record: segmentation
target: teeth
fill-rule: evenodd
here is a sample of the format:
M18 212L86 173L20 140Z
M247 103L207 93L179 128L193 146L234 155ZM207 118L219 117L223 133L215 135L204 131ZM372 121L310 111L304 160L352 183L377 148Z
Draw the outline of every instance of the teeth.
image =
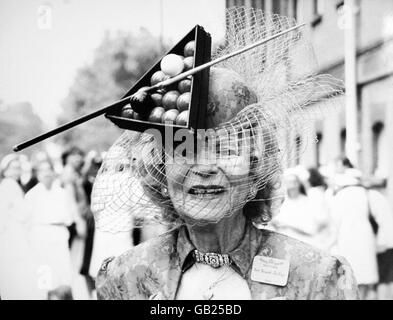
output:
M206 194L214 194L223 192L223 188L218 188L214 189L191 189L190 192L192 194L197 195L201 197Z

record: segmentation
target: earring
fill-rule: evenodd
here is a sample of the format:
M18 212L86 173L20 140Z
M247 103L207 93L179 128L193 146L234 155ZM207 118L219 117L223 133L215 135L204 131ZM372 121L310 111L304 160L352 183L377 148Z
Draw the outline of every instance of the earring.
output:
M161 190L161 194L165 197L168 197L168 189L165 187L164 186Z
M262 224L265 226L270 222L271 218L271 216L264 207L263 212L261 216Z

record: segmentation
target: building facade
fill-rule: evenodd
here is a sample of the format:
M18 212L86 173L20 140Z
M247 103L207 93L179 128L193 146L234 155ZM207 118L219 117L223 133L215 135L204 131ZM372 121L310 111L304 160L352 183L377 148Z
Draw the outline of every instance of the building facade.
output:
M393 0L356 0L356 42L357 50L356 69L358 104L357 112L358 142L358 166L365 176L373 178L383 182L386 187L386 192L393 206L393 68ZM307 23L306 31L313 45L319 65L319 72L331 74L338 78L345 80L344 70L346 14L347 7L344 0L227 0L226 6L242 6L259 8L265 11L293 17L300 22ZM310 145L300 159L300 163L306 167L329 164L339 157L345 156L346 133L345 110L345 103L342 103L340 109L328 114L323 120L315 122L314 126L315 134L318 138L318 143ZM288 167L299 164L295 159L287 162ZM299 137L293 136L287 139L299 139Z

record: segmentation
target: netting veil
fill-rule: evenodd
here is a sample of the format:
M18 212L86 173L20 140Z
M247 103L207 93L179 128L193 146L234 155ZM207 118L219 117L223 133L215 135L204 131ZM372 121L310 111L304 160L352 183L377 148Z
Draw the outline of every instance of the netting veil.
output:
M111 232L122 232L132 230L137 221L166 223L173 227L188 223L213 223L241 210L249 217L256 220L270 216L278 209L283 197L280 186L280 175L283 161L300 156L307 143L314 141L312 123L341 100L337 99L342 93L342 83L330 76L316 74L317 68L312 48L305 39L303 31L298 29L212 67L210 71L208 105L206 123L208 129L197 133L196 138L185 137L168 147L166 136L159 139L151 134L127 131L110 148L94 184L92 195L92 208L98 229ZM242 7L228 9L226 13L226 43L213 53L213 59L217 58L296 25L296 21L282 16L265 14L260 10ZM302 137L303 144L299 144L293 136Z

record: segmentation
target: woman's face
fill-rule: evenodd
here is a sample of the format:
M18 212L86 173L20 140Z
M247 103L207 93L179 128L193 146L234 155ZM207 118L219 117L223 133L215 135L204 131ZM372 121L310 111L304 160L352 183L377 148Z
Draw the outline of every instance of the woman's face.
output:
M294 175L289 175L284 178L284 182L287 192L289 198L297 198L300 194L300 183L298 178Z
M38 181L48 186L53 182L54 178L54 172L50 163L46 162L41 162L37 167L37 177Z
M173 161L175 163L166 165L166 175L169 195L173 204L174 208L179 215L187 221L210 222L217 222L234 211L239 209L243 206L250 191L251 178L250 175L250 154L249 141L236 139L224 145L215 144L217 148L202 148L196 157L195 163L178 163L181 161Z
M6 170L4 172L4 177L14 179L12 180L18 181L21 177L21 173L22 173L20 161L18 159L14 159L16 160L11 161L8 166Z
M69 155L67 159L67 163L71 165L75 170L79 171L83 165L83 157L81 154L77 153L73 153Z

